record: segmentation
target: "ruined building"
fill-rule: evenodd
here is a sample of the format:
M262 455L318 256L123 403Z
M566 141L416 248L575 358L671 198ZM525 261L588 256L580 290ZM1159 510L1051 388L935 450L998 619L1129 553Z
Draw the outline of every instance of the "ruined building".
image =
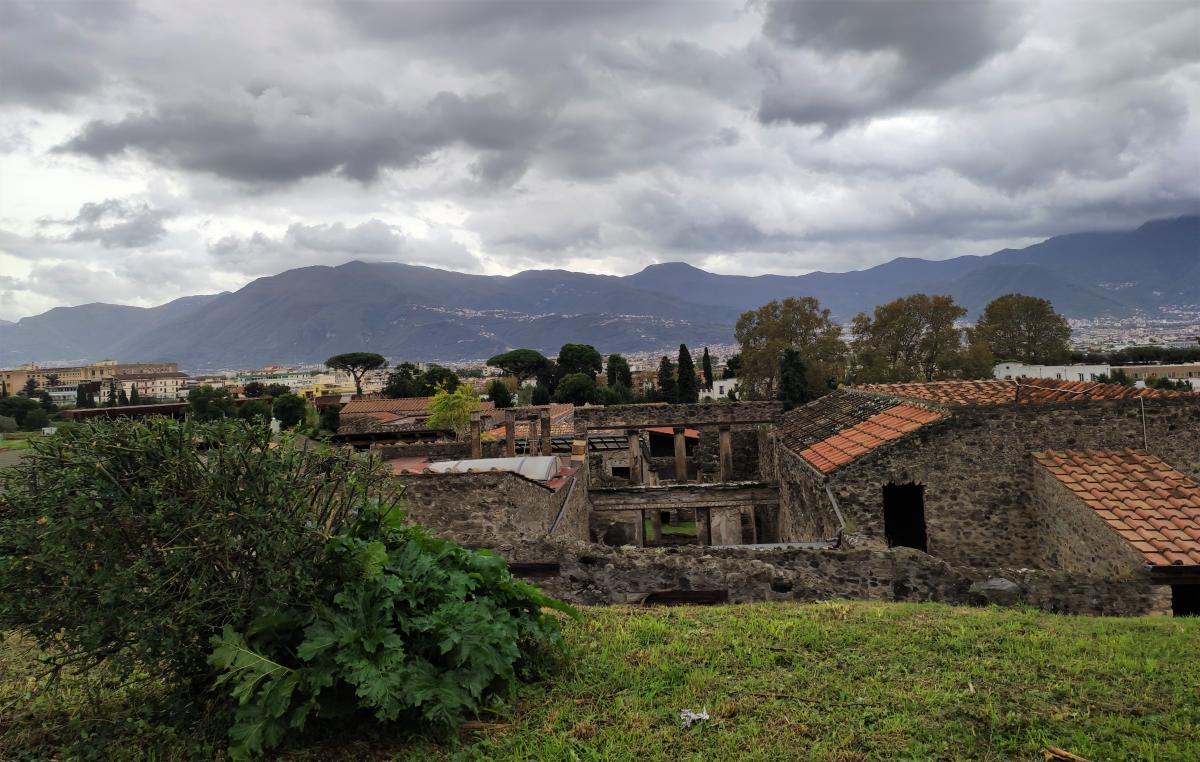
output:
M550 592L581 602L654 600L664 595L694 600L811 599L842 596L904 600L1015 600L1050 610L1098 613L1197 613L1200 559L1200 396L1083 382L988 380L847 387L790 412L763 402L518 409L480 418L467 442L394 448L386 452L408 490L414 519L471 545L498 548L520 567L533 563Z

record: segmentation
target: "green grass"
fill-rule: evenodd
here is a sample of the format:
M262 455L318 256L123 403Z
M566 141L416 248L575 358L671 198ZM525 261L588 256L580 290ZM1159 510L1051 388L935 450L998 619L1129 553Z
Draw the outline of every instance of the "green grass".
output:
M684 521L673 525L665 523L661 524L661 530L664 535L675 535L696 537L697 531L697 526L695 521ZM644 525L645 536L649 538L652 534L652 523L648 518Z
M957 608L935 604L824 603L819 605L765 604L704 608L637 609L620 607L586 609L582 621L566 625L567 645L564 667L543 685L527 688L509 714L487 718L451 740L389 738L342 727L325 739L289 754L290 759L751 760L969 759L976 760L1040 759L1045 746L1059 746L1090 759L1195 760L1200 752L1200 619L1067 617L1021 610ZM0 653L0 712L0 758L50 756L70 717L101 717L114 724L133 714L144 688L122 690L94 707L76 682L43 692L29 681L25 656L11 640ZM124 751L131 757L188 758L186 731L146 726ZM711 718L685 731L678 718L681 709L707 710ZM19 701L18 719L3 730L7 704ZM31 753L24 743L45 744Z
M17 439L10 439L4 438L0 440L0 449L4 449L21 450L29 448L29 440L25 438Z

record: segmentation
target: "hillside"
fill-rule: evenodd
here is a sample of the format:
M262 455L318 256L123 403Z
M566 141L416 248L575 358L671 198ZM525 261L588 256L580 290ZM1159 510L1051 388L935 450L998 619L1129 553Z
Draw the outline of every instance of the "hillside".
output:
M994 297L1014 290L1046 298L1068 317L1124 316L1165 306L1200 303L1200 215L1147 223L1132 231L1057 236L1027 248L937 261L901 257L868 270L795 276L745 276L713 274L683 263L655 264L624 278L554 270L522 272L512 276L482 276L396 263L351 262L335 267L307 267L256 280L236 292L183 298L152 309L104 304L57 308L13 323L0 323L0 367L35 360L90 359L173 360L190 369L320 361L340 351L365 348L395 359L450 360L480 359L519 345L551 352L570 340L594 344L604 352L657 350L679 344L730 343L737 314L777 298L815 295L842 322L876 305L914 292L950 293L974 315Z
M1200 759L1200 696L1194 688L1200 681L1200 619L1143 618L1117 619L1043 614L1027 610L954 608L945 605L834 602L817 604L760 604L706 608L593 608L565 626L566 653L557 672L543 685L527 688L513 708L470 724L460 736L429 740L339 723L337 732L297 738L284 760L438 759L495 760L632 759L862 760L905 759L1041 760L1044 748L1055 746L1091 759ZM17 640L0 641L0 707L14 707L0 728L0 758L73 757L79 746L112 758L212 759L223 739L147 719L157 695L153 683L84 688L71 678L45 689L32 688L37 665ZM684 730L678 717L682 710L707 711L710 718Z

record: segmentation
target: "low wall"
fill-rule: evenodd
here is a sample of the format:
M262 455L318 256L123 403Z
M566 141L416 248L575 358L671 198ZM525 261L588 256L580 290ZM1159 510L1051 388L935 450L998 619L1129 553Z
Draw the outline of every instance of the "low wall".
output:
M545 541L496 547L510 561L559 561L560 574L535 582L553 596L578 604L640 603L649 592L726 590L731 602L775 601L815 601L841 598L892 601L938 601L955 604L982 603L989 599L974 584L999 578L1008 581L1009 602L1021 603L1050 612L1097 615L1136 615L1170 612L1170 588L1151 585L1145 573L1108 578L1072 572L954 567L928 555L907 548L834 550L820 549L756 549L732 547L614 548L579 543Z
M699 426L708 425L771 422L782 412L782 402L719 402L712 403L678 404L645 404L577 407L574 412L575 432L580 434L590 429L619 429L629 427L643 427L677 425Z
M406 512L410 521L428 529L433 533L470 546L491 546L502 541L517 541L544 538L553 526L566 501L566 507L553 536L582 540L587 540L587 491L575 480L556 491L511 472L480 472L482 473L408 474L396 477L405 489Z

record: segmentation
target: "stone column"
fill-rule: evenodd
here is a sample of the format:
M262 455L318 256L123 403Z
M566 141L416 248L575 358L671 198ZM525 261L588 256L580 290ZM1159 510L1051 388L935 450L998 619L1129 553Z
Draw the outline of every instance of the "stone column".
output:
M685 428L677 425L673 430L674 434L675 477L676 483L685 483L688 479L686 447Z
M479 459L482 457L481 434L481 419L479 414L477 413L471 415L469 434L470 459Z
M507 457L515 457L516 453L516 428L515 413L510 410L505 412L505 452Z
M540 428L541 442L539 450L541 455L549 456L553 455L553 448L551 426L551 418L549 410L542 410L539 417L540 423Z
M641 472L641 461L640 432L635 429L627 430L628 446L628 453L630 480L630 485L639 485L642 483Z
M526 420L527 428L527 443L526 454L532 456L536 456L544 454L539 451L538 426L538 418L535 416L531 416Z
M728 425L719 426L719 457L718 482L724 482L729 481L732 476L733 471L732 462L732 446L731 431Z

